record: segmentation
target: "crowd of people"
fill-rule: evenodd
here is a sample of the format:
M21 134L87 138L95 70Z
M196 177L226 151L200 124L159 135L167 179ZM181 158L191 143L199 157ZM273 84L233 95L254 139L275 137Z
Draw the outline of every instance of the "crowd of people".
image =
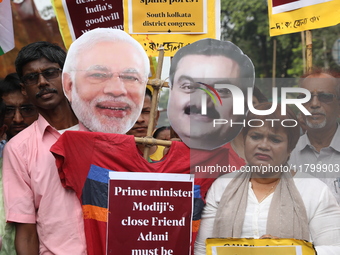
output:
M147 85L150 67L147 54L138 42L121 30L100 28L86 33L73 42L67 53L58 45L47 42L36 42L22 48L15 61L16 73L9 74L0 81L0 127L1 145L0 222L1 254L33 255L37 254L78 255L106 254L107 202L108 170L195 174L191 253L199 255L206 254L205 239L215 237L274 238L295 238L312 242L319 255L340 255L340 165L340 135L338 119L340 112L340 75L333 71L317 69L301 77L299 84L307 93L297 95L310 115L298 114L288 107L285 112L280 106L264 116L248 111L247 105L237 105L244 110L242 114L234 115L235 101L252 88L252 106L259 111L269 111L272 105L255 84L255 69L250 59L234 43L210 39L201 40L180 49L171 61L168 116L171 126L157 127L158 110L154 120L153 139L172 140L170 148L155 144L149 145L134 142L134 137L147 137L153 92ZM231 173L198 174L193 171L195 165L213 164L233 165L238 170ZM241 168L258 169L271 166L289 171L265 171L243 172ZM250 123L254 119L263 121L263 125L232 125L229 123ZM149 146L149 157L146 161L142 156L145 146ZM226 122L214 128L215 119ZM218 101L209 96L214 93ZM278 120L266 123L265 119Z

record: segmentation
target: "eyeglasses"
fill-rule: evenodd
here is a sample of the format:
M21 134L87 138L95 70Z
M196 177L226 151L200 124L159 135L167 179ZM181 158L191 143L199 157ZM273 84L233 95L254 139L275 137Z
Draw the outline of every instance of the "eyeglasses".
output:
M320 102L327 103L333 102L334 98L338 98L336 97L338 96L330 93L319 93L315 94L311 94L311 100L310 98L309 102L314 98L312 97L316 96ZM297 96L298 99L302 99L306 97L306 95L305 94L301 94Z
M123 83L128 85L141 84L145 81L138 72L123 72L119 73L115 72L110 72L99 70L73 70L76 71L81 71L85 72L85 79L89 81L90 83L97 84L102 83L110 79L115 76L116 77L120 79Z
M57 78L62 70L63 69L57 68L49 68L40 73L30 73L23 76L22 79L23 83L28 86L37 84L39 79L39 75L42 75L45 79L49 81L49 80Z
M33 116L38 113L37 112L36 107L32 105L27 105L23 106L17 107L10 106L6 106L5 114L5 118L12 118L15 116L17 109L18 109L22 117L29 117Z

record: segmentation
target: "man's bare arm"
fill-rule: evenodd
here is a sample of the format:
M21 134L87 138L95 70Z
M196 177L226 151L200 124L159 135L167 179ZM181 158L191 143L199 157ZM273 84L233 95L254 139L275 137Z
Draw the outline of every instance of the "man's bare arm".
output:
M39 243L37 231L36 226L36 224L20 223L16 223L16 231L15 244L17 255L39 255Z

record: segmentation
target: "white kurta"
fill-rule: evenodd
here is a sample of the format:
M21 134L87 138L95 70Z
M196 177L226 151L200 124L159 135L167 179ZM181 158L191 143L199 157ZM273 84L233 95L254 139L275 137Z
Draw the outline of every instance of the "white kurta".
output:
M331 193L326 184L321 181L306 174L301 173L297 173L294 178L294 182L303 200L306 209L310 233L310 241L314 243L318 255L340 255L340 207ZM216 180L211 187L208 192L206 200L206 205L203 211L201 223L195 246L195 255L205 255L205 242L206 238L212 237L214 221L216 213L222 194L229 183L232 179L233 174L229 174L221 177ZM271 234L266 232L267 217L273 194L270 195L259 204L253 191L249 185L248 197L245 218L242 230L241 238L246 238L250 237L257 238L265 234Z

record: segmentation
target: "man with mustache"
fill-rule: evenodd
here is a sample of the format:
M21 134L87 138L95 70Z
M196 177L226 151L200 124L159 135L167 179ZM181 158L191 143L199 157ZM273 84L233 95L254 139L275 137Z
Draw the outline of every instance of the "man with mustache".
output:
M23 47L18 54L15 63L17 73L21 81L22 92L36 107L39 113L38 120L10 140L6 145L4 151L3 176L6 221L15 223L16 229L16 250L18 254L86 254L85 237L83 231L82 211L77 198L74 192L64 189L61 184L54 158L50 151L51 147L65 130L79 130L78 121L70 106L68 101L63 92L61 81L61 75L66 55L65 51L57 45L46 42L36 42Z
M340 154L340 129L337 121L340 111L340 100L339 74L329 71L323 71L320 69L315 69L314 71L303 76L300 83L300 87L309 90L311 94L311 98L309 102L305 103L304 107L312 114L307 116L303 116L306 124L306 133L301 136L295 148L292 152L290 158L289 163L296 167L297 170L306 171L319 178L327 184L340 204L340 179L335 177L340 176L339 164Z
M245 96L248 87L252 87L254 83L254 67L251 61L237 46L230 42L211 39L203 39L182 48L176 53L172 60L170 70L170 83L171 87L169 96L168 107L168 118L174 130L188 147L198 149L211 150L217 148L230 141L238 134L242 127L243 115L233 115L233 96L228 88L219 88L215 89L216 84L230 84L239 87ZM213 119L222 119L227 121L227 123L213 126ZM206 106L206 114L202 114L203 103L202 96L207 95ZM231 126L231 122L239 122Z
M38 117L38 113L35 106L28 100L27 96L23 95L21 91L20 80L16 73L11 73L6 76L0 87L0 93L3 100L6 106L5 117L4 123L7 127L6 134L6 140L9 140L23 130L33 123Z

